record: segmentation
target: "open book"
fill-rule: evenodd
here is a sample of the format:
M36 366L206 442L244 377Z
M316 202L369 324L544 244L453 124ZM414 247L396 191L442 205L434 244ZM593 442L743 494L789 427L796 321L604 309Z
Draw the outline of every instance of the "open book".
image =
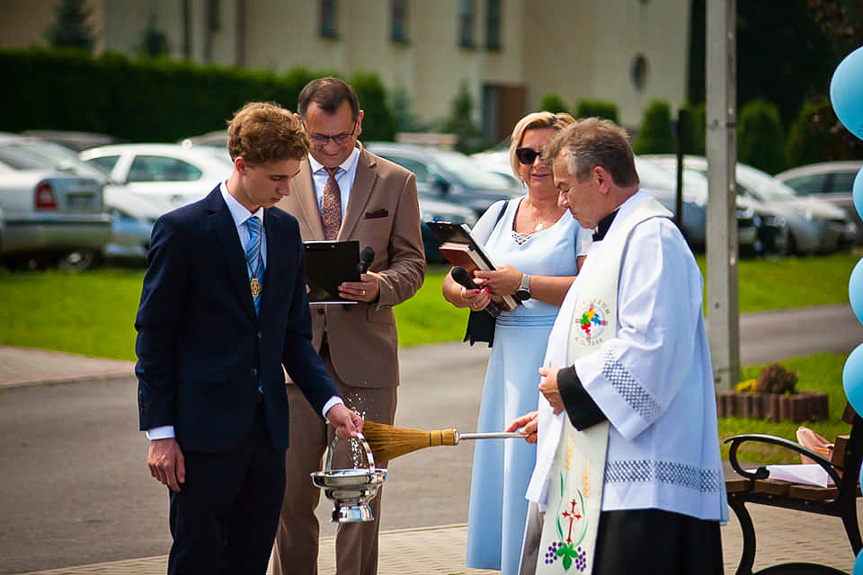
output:
M467 224L457 224L449 222L432 222L425 222L440 242L439 249L446 259L454 266L460 266L466 269L473 277L474 270L496 270L494 263L479 243L475 241ZM493 300L500 306L503 311L512 311L517 307L518 303L512 295L505 296L493 296Z

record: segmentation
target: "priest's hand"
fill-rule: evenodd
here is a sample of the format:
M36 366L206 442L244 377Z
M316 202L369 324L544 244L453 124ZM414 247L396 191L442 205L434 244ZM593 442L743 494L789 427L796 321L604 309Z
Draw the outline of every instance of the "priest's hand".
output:
M357 433L362 431L363 425L363 420L361 416L355 412L349 409L343 403L338 403L330 408L326 413L326 417L329 422L335 429L335 433L339 439L344 440L357 437Z
M185 482L185 472L184 457L177 441L173 438L151 440L149 448L147 463L152 476L175 492L181 491L180 485Z
M542 367L538 369L542 379L539 385L539 390L543 395L552 407L555 416L565 409L559 390L557 380L558 368L548 368Z
M527 442L533 444L537 443L537 435L538 415L538 411L533 411L515 419L505 430L507 432L518 432L524 435Z

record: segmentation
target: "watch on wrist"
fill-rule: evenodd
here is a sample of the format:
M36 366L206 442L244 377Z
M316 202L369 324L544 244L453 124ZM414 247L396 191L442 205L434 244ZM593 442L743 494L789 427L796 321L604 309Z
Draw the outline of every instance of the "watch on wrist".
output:
M518 301L525 301L531 298L530 284L531 276L527 274L523 273L522 275L521 282L519 287L515 293L515 299Z

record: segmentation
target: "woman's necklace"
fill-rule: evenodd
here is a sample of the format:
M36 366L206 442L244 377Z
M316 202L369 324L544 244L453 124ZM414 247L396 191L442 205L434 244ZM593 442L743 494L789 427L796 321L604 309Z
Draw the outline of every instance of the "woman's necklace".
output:
M541 217L532 218L532 222L534 225L534 232L540 231L546 227L549 223L555 223L559 217L554 217L550 218L546 216L539 216Z

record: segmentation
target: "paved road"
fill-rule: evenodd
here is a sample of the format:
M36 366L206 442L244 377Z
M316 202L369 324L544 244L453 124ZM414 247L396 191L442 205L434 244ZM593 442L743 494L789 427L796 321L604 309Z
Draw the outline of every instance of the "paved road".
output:
M0 385L0 518L0 575L68 566L162 555L168 550L167 501L163 488L150 478L144 464L147 446L137 427L135 380L133 376L28 386L19 375L16 387ZM401 352L402 385L396 425L426 429L454 427L462 431L473 431L489 349L454 343L407 349ZM465 523L473 445L466 441L459 446L430 448L390 461L381 528L385 530ZM863 340L863 330L848 306L832 306L813 310L747 315L742 319L742 362L746 364L774 361L819 351L848 352ZM334 532L328 521L329 505L325 501L320 508L324 536ZM0 373L10 371L11 357L1 358ZM58 374L72 364L71 360L57 366Z

